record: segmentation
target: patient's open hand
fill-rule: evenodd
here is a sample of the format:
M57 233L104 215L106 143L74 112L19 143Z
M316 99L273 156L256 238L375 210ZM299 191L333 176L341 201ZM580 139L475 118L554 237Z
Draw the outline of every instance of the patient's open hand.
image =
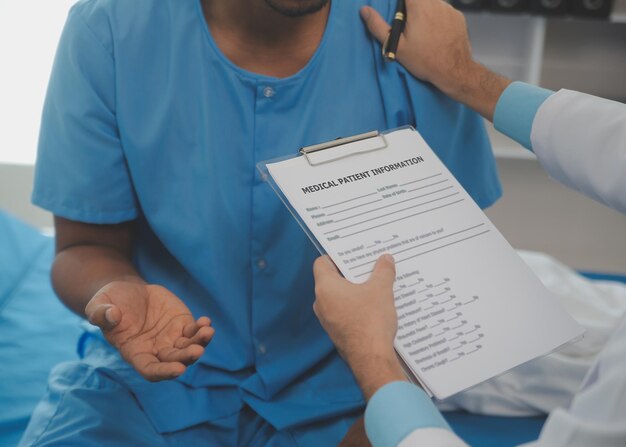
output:
M155 285L149 285L136 281L122 281L111 282L98 291L86 306L85 312L90 322L101 328L106 339L119 350L123 358L129 363L145 378L151 381L157 381L174 378L184 373L187 365L192 364L202 356L205 347L213 337L214 332L209 318L203 316L196 321L187 307L179 298L163 287Z

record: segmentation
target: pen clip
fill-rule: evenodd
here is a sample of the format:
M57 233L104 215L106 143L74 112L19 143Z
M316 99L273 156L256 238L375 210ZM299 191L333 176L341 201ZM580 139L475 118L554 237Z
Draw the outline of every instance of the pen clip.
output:
M394 61L396 57L395 53L391 52L391 53L387 51L388 45L389 40L391 35L391 31L390 29L383 43L381 48L382 54L384 58L390 61Z

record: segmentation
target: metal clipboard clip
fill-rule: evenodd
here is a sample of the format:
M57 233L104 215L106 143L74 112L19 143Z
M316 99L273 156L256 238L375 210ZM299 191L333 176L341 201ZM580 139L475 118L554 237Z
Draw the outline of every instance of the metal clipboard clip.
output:
M305 156L310 166L314 167L322 164L356 155L375 151L387 148L388 146L387 140L384 134L377 131L372 131L352 136L341 138L332 141L304 147L299 150L300 155ZM329 157L325 152L323 157L319 157L320 151L324 151L328 149L337 149L339 148L343 149L339 152L335 152ZM358 148L353 146L351 151L350 144L364 141L369 139L371 144L362 145Z

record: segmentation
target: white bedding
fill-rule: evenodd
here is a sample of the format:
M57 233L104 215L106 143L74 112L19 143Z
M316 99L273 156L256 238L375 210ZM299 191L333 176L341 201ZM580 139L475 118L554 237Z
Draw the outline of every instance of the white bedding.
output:
M587 330L584 339L566 346L547 356L524 364L507 373L450 398L437 403L441 410L464 409L473 413L506 416L525 416L549 413L555 407L568 405L592 363L622 316L626 313L626 284L609 281L596 281L587 279L548 255L534 252L519 251L520 255L565 308Z

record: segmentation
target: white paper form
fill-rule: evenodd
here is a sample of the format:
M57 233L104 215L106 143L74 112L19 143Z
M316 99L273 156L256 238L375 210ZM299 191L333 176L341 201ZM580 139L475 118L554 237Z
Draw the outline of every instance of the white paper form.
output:
M442 399L482 382L526 361L548 353L583 334L583 330L561 307L519 257L416 131L406 128L387 134L387 148L351 156L312 167L304 156L266 165L269 173L291 205L346 278L354 282L362 282L368 279L377 258L385 252L395 257L397 274L394 290L398 319L398 330L395 346L399 354L429 392ZM371 145L371 141L351 144L356 147L360 144Z

